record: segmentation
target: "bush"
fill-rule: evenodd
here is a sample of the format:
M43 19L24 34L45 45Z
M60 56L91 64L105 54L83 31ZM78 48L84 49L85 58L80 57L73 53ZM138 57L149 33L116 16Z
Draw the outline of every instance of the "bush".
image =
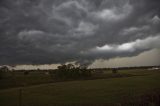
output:
M117 72L118 74L118 70L116 69L112 69L112 73L116 74Z

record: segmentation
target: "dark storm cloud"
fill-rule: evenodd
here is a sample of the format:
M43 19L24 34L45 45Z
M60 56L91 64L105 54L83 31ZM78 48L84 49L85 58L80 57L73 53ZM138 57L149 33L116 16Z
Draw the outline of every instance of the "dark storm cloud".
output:
M160 47L160 37L160 0L143 0L139 1L131 0L33 0L1 0L0 3L0 64L33 64L56 63L62 63L66 62L73 61L80 63L89 64L97 59L107 59L115 57L127 56L131 56L136 55L144 51Z

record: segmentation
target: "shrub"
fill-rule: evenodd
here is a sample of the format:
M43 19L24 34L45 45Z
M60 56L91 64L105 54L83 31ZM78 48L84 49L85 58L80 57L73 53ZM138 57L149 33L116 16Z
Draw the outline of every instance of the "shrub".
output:
M113 70L112 68L112 73L116 74L117 72L118 74L118 70L114 68Z
M28 75L29 73L29 71L25 71L24 74L24 75Z

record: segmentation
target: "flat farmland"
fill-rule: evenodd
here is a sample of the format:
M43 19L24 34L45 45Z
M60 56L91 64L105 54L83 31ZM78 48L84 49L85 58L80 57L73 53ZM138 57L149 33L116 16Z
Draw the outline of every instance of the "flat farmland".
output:
M120 77L110 77L113 76L111 72L107 71L102 74L103 78L98 79L84 80L68 81L52 83L47 83L51 81L52 80L47 80L46 83L42 83L38 85L37 84L35 85L14 87L3 89L0 90L0 106L19 106L17 105L26 106L45 106L62 105L66 106L75 105L79 106L84 105L97 105L104 105L104 104L109 106L112 105L119 106L120 104L125 102L140 101L142 96L146 95L159 94L156 92L159 92L160 88L160 71L158 70L146 70L139 69L135 70L122 70L118 72L119 74L124 75L128 75L130 76ZM30 80L35 80L32 78L30 78ZM107 76L106 78L103 76Z

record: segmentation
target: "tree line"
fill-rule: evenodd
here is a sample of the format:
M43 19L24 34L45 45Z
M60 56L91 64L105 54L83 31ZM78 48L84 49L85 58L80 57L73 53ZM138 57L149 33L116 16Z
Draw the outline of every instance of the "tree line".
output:
M91 70L88 70L87 67L83 66L76 66L72 64L66 64L68 65L63 64L65 65L58 66L58 69L50 72L50 73L54 79L75 79L84 78L91 77Z

